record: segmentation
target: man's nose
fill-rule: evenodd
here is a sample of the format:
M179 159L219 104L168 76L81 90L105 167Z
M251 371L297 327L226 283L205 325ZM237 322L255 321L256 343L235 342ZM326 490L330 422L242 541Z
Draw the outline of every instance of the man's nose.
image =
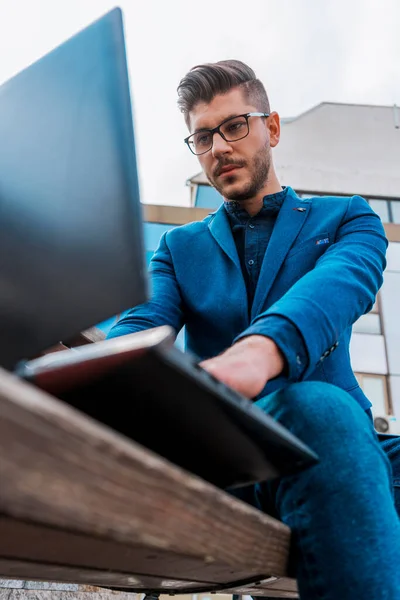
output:
M216 132L213 137L212 155L216 158L218 158L223 155L232 152L232 147L230 143L223 139L221 135Z

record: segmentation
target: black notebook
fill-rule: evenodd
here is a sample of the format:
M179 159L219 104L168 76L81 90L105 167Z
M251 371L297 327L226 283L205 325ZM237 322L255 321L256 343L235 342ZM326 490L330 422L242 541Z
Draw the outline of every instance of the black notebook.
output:
M198 365L196 358L178 349L174 344L175 337L172 328L165 326L50 354L21 364L16 373L39 387L185 469L222 488L233 488L294 473L315 463L318 457L299 440L257 406L216 379Z

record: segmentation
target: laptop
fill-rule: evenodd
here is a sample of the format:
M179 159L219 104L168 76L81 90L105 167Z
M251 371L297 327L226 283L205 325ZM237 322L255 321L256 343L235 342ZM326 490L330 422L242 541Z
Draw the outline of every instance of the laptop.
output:
M0 87L0 365L11 370L20 358L28 358L60 341L70 339L91 326L146 300L148 294L138 176L136 166L134 131L121 11L114 10L30 66Z
M239 487L293 473L316 464L318 459L314 452L259 408L200 368L198 358L177 348L173 329L166 326L37 357L42 351L144 301L149 298L131 97L125 49L122 11L115 8L0 87L0 365L91 417L116 430L185 469L224 489Z

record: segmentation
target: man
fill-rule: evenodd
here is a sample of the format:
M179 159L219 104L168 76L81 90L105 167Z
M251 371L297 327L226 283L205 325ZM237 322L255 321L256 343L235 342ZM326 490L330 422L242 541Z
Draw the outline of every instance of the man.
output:
M110 331L109 338L169 323L178 332L185 324L187 348L199 356L205 369L258 404L317 452L321 463L297 475L241 490L240 497L287 523L292 528L294 545L294 573L298 580L301 599L400 599L400 524L393 497L393 480L397 488L396 503L400 505L400 446L396 438L380 443L373 429L369 402L356 382L350 363L349 344L352 324L372 307L383 280L387 242L380 219L360 196L300 199L290 187L281 187L274 168L271 149L279 143L280 127L278 113L271 112L265 88L246 64L233 60L194 67L181 81L178 88L179 102L190 134L185 142L198 159L211 184L223 195L224 204L204 221L175 228L163 235L150 266L152 281L152 301L131 311Z

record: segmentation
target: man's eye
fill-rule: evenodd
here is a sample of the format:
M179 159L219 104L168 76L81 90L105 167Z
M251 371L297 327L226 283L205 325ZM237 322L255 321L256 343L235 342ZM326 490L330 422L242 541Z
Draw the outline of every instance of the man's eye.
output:
M238 122L229 123L226 128L227 132L231 133L235 133L241 130L246 124L245 122L241 121L236 121Z
M210 144L210 134L208 133L202 133L204 134L200 134L195 137L195 145L198 146L206 146Z

